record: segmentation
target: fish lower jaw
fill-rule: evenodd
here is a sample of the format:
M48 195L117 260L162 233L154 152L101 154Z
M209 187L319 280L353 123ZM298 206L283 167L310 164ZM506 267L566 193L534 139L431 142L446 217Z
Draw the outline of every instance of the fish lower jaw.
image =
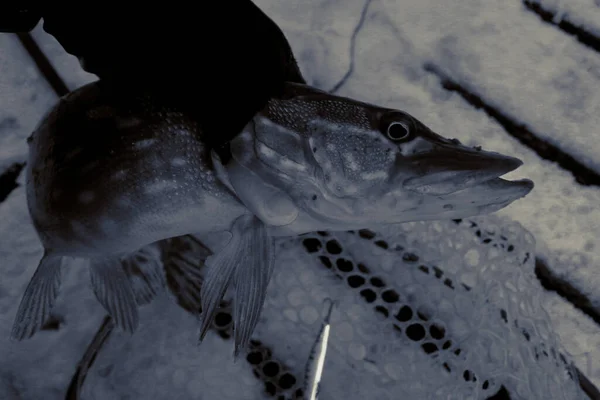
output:
M457 186L451 182L438 182L419 185L405 185L404 188L410 192L426 196L438 196L441 198L448 196L457 196L471 197L474 195L484 197L489 197L507 195L516 195L515 199L525 196L533 189L534 185L532 181L528 179L524 179L512 181L506 180L499 177L493 178L468 185Z

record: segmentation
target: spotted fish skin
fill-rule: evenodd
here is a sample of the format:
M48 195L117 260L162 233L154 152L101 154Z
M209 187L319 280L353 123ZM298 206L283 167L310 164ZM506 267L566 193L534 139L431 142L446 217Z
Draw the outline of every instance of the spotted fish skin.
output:
M124 253L161 239L204 230L226 230L236 217L244 213L245 209L231 192L215 176L211 166L210 156L197 123L182 113L161 104L158 100L141 95L134 101L122 101L116 92L103 89L100 84L92 83L62 99L43 121L30 140L30 154L27 169L27 199L30 213L45 248L56 254L89 256Z
M11 333L13 339L22 340L34 335L48 317L59 291L64 260L72 257L88 259L92 287L98 300L113 318L117 326L126 332L133 333L138 325L137 301L130 281L123 269L123 261L143 247L160 240L192 233L203 235L230 231L238 218L249 214L247 209L215 175L209 151L203 140L203 134L197 123L180 111L147 94L123 93L100 82L94 82L78 89L65 97L49 112L29 139L29 158L26 171L27 203L32 220L44 248L44 254L22 298ZM146 271L145 279L152 294L163 283L153 271ZM241 254L247 255L249 249L241 249ZM194 282L196 288L201 282Z

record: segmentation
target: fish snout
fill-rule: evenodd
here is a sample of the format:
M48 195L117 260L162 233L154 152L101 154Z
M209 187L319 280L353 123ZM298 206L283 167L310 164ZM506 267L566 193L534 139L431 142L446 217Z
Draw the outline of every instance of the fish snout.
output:
M456 141L451 144L445 143L434 147L430 151L415 156L413 160L416 176L406 179L402 185L407 189L421 194L438 195L444 195L475 186L508 173L520 167L523 163L520 159L494 152L485 151L478 147L472 148L462 145Z

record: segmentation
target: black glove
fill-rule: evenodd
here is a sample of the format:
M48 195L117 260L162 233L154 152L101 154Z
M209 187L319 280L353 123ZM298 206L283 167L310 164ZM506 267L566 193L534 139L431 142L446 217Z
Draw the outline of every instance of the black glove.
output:
M162 98L196 117L206 135L206 140L214 146L221 145L237 135L250 118L265 105L269 98L280 93L284 81L304 82L286 38L278 26L249 0L209 1L192 2L172 0L168 2L147 2L142 6L126 5L130 8L123 8L123 2L109 1L96 2L96 8L86 2L69 2L68 6L61 3L49 1L37 9L22 14L14 13L23 17L19 23L5 22L11 19L0 5L0 27L12 27L13 31L30 30L40 16L44 19L44 29L55 37L68 52L78 57L87 71L96 74L104 81L124 91L150 90L159 94Z
M20 32L29 32L38 24L42 16L40 7L36 7L31 1L15 1L5 0L0 7L0 32L7 32L11 33Z

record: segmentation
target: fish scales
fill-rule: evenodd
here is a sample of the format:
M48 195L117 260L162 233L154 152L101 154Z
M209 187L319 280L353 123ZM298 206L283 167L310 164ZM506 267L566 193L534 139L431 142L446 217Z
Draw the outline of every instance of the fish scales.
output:
M60 289L60 271L66 258L81 257L89 260L91 283L97 298L121 329L132 334L139 325L136 296L122 265L127 258L144 246L160 240L193 233L212 253L206 259L207 275L188 273L190 292L201 286L200 341L205 337L228 287L234 286L235 357L246 347L259 318L274 265L274 237L295 235L322 230L336 231L377 227L386 224L435 219L463 218L493 212L526 195L533 187L531 180L507 181L499 177L521 166L520 159L467 147L434 132L409 114L329 94L303 84L285 83L283 95L270 99L265 108L252 117L239 135L229 142L229 157L223 158L205 144L201 129L191 117L147 95L127 95L97 81L78 89L66 97L44 118L31 138L27 177L27 196L30 213L45 252L24 294L13 326L12 337L20 340L34 335L48 317ZM155 269L139 270L137 284L148 284L144 293L153 294L163 282Z
M62 118L57 125L46 123L31 138L28 170L29 210L44 245L56 252L89 254L100 251L117 253L158 240L203 229L200 225L206 225L207 215L215 215L212 225L221 230L229 228L217 226L224 214L239 204L235 197L215 176L211 166L210 153L203 141L198 124L182 113L175 110L155 110L156 106L132 108L110 98L80 97L75 94L67 97L53 113L69 112L69 119ZM49 121L57 120L54 115L49 115ZM236 208L241 213L244 208L240 205Z

